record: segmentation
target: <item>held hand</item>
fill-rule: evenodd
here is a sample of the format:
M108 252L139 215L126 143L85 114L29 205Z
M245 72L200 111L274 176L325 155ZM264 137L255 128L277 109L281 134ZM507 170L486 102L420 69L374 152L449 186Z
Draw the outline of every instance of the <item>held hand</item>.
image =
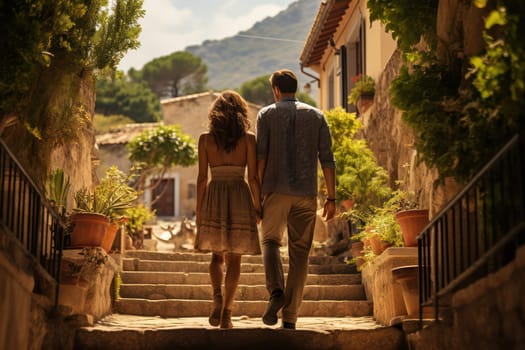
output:
M324 221L328 221L334 217L336 210L336 208L335 201L326 201L324 205L322 217L326 220Z
M255 209L256 217L256 223L259 224L260 224L260 223L262 219L262 210L260 209Z

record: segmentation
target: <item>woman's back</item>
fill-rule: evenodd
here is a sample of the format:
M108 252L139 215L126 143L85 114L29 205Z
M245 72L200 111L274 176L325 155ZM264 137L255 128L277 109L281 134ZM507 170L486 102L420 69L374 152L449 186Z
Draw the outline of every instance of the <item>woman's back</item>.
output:
M246 166L248 161L248 139L255 136L251 133L247 133L239 139L236 146L229 152L227 152L215 142L213 134L207 132L205 142L206 150L209 166L213 168L214 167L227 165L238 166Z

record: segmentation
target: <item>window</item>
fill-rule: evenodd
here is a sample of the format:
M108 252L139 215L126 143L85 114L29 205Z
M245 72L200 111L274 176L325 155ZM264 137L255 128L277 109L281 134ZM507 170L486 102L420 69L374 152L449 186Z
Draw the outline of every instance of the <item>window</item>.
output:
M365 50L366 46L365 35L365 20L363 17L360 22L358 30L351 34L346 46L341 46L341 51L345 50L341 57L341 65L344 65L345 69L345 74L342 75L342 82L343 106L349 112L355 112L355 106L347 104L347 96L354 85L352 78L353 77L359 74L366 74L365 65Z
M188 199L192 199L196 198L196 184L192 183L190 183L189 185L188 183L187 193L187 197Z

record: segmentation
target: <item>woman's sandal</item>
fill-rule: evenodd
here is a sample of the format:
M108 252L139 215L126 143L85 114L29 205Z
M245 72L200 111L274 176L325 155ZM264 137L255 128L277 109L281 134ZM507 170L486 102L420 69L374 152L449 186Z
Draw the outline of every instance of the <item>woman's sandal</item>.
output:
M218 294L220 295L214 295L213 300L213 309L209 317L209 324L212 326L219 326L221 319L221 313L223 305L223 302L222 295Z
M220 328L226 329L230 329L233 328L233 325L231 321L231 317L232 311L227 309L223 309L222 311L220 323Z

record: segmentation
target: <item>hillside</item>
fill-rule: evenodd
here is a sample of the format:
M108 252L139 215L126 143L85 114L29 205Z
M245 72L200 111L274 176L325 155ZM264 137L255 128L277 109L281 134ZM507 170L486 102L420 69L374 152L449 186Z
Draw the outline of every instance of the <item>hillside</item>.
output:
M185 49L197 56L201 57L208 67L209 87L216 90L227 88L237 88L244 82L265 74L269 74L277 69L286 68L294 70L298 75L301 85L313 79L300 73L299 59L305 41L311 27L320 4L320 0L298 0L273 17L269 17L257 23L249 30L240 32L235 36L219 40L204 41L201 45L190 46Z

